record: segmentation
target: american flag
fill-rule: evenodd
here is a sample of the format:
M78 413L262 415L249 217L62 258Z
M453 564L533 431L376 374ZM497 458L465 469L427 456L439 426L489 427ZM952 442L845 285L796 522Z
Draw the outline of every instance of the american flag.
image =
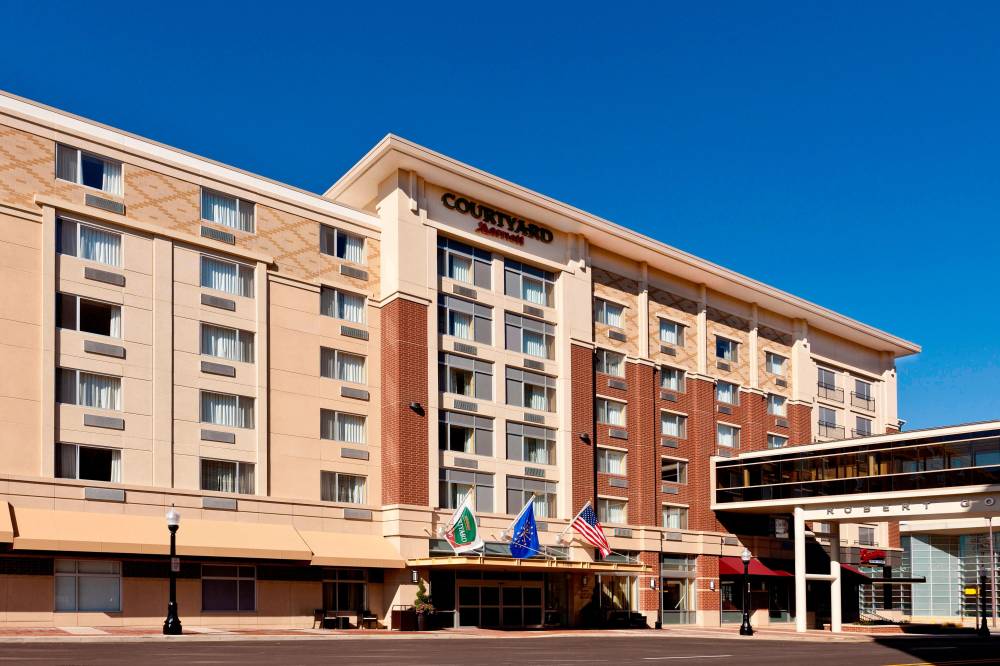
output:
M583 508L572 521L571 526L582 536L584 540L600 550L602 557L606 557L611 551L607 540L603 532L603 528L599 522L592 506L588 500Z

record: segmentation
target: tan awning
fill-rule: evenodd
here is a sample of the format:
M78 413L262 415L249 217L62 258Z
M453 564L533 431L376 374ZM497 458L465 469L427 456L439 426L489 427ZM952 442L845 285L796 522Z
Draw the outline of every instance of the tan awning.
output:
M651 570L650 566L639 563L599 562L556 560L537 558L520 559L499 557L461 556L443 556L412 559L405 561L408 567L439 567L480 569L478 568L538 571L578 571L582 573L642 574Z
M11 513L11 508L8 502L0 501L0 543L12 543L14 534Z
M14 507L17 528L13 540L14 550L67 551L164 555L169 553L169 535L164 517L65 511ZM183 556L310 560L313 554L291 525L213 521L183 518L177 536L177 554Z
M396 548L381 535L364 535L300 530L299 533L313 553L311 561L312 565L394 568L405 568L405 562Z

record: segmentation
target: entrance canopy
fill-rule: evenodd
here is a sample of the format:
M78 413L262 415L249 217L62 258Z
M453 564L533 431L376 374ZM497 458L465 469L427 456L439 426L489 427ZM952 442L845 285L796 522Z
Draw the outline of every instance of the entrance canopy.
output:
M770 577L791 577L793 574L787 571L775 570L769 567L756 558L752 558L749 563L749 574L753 576ZM744 575L744 566L741 558L733 556L725 556L719 558L719 575Z
M641 574L650 571L652 567L639 563L601 562L544 559L540 558L517 559L513 558L456 555L452 556L419 558L406 561L408 567L487 569L558 572L559 571L601 574L606 573L625 575Z

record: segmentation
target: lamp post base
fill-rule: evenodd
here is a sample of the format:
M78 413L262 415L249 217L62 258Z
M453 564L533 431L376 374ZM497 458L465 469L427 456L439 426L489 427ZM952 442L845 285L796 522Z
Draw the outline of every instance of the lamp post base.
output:
M740 627L739 634L742 636L753 636L754 632L749 622L745 621Z
M167 616L163 626L163 635L182 635L182 627L181 622L177 613L177 606L175 602L169 602Z

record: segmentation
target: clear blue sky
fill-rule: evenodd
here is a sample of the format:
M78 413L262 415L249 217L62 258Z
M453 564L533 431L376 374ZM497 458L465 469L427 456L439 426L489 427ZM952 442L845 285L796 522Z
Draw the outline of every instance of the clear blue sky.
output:
M1000 417L1000 310L995 280L1000 243L996 231L1000 202L1000 3L855 2L573 3L551 10L543 3L459 3L434 10L420 3L244 3L233 13L229 3L49 3L0 0L0 13L12 27L0 42L0 88L319 193L390 131L923 345L921 356L900 362L900 415L918 427Z

